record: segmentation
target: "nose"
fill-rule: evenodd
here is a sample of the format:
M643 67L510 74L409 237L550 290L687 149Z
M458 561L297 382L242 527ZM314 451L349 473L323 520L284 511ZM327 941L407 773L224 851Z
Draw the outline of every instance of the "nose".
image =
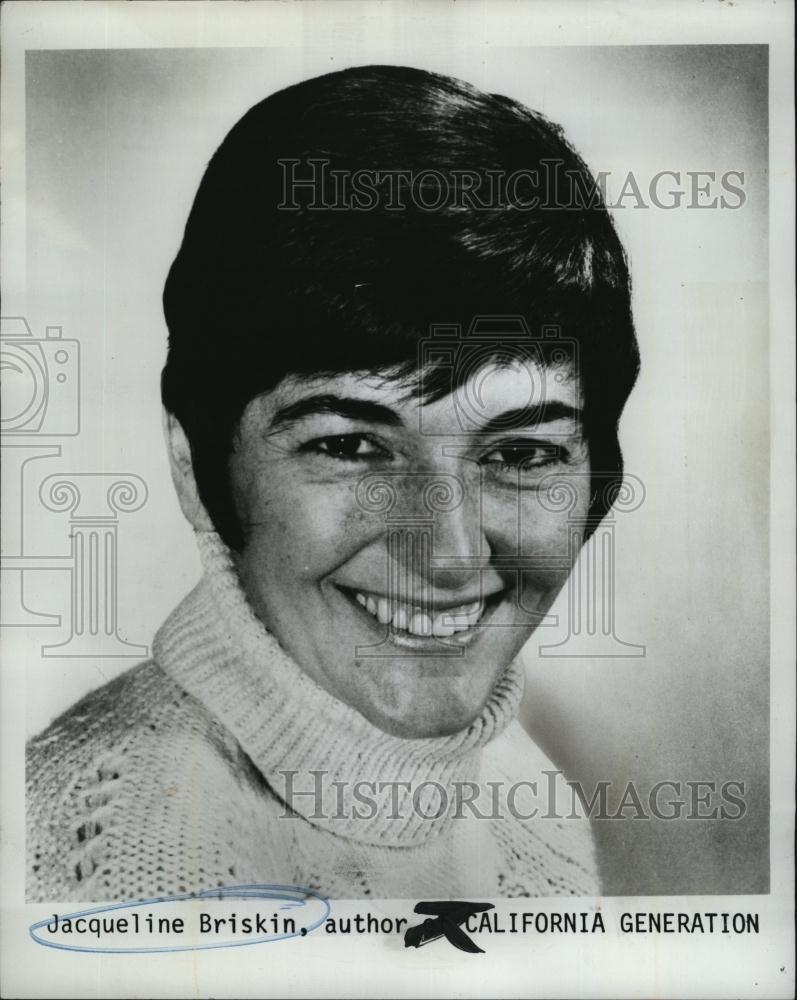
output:
M481 584L481 566L486 564L489 557L489 550L482 522L481 499L478 485L460 478L461 495L448 508L435 511L432 532L431 572L433 588L453 592L478 592Z
M392 542L389 547L391 561L407 583L411 580L435 602L444 600L453 604L468 603L504 587L499 574L490 566L491 549L483 520L479 475L430 473L422 476L414 475L408 492L404 492L405 503L396 512L391 531Z

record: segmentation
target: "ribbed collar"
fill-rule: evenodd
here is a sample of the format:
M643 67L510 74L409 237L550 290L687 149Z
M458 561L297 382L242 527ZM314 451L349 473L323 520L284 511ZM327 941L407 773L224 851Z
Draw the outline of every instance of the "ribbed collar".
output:
M497 684L480 715L468 728L446 737L405 740L385 733L309 678L256 617L245 596L228 548L216 533L205 532L196 535L204 569L203 579L166 621L153 640L156 661L230 731L279 797L285 799L285 771L297 772L292 777L294 791L323 788L324 803L320 811L313 796L293 796L290 806L311 822L344 837L367 843L397 846L415 845L441 832L451 819L451 808L432 819L422 813L435 813L443 797L429 782L437 782L450 791L453 782L477 779L480 749L505 729L516 715L523 692L523 670L518 660L512 663ZM380 804L374 815L351 799L356 782L410 782L411 793L402 791L399 808L387 791L377 797ZM320 786L313 772L325 772ZM413 792L418 808L409 808Z

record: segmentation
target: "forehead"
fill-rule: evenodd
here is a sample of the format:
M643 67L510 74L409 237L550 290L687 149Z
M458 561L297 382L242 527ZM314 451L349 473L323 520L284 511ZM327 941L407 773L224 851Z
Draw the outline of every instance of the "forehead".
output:
M571 369L550 368L524 357L505 363L489 362L479 367L470 377L441 398L430 400L424 390L424 371L410 378L399 379L390 371L380 374L357 372L311 376L288 375L271 391L260 397L259 414L267 421L280 410L316 394L332 395L378 403L393 410L407 427L435 426L440 433L474 430L508 412L558 403L576 410L582 406L580 383Z

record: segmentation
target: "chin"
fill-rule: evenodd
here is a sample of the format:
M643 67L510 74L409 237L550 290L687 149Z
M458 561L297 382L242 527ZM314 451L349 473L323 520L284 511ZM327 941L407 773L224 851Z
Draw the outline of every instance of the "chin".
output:
M371 719L372 723L390 735L398 738L410 740L444 737L452 735L465 729L478 717L478 711L458 719L445 718L424 720L388 719Z
M449 736L466 729L478 718L498 679L486 690L462 692L463 678L460 674L457 678L441 676L436 678L425 676L416 679L420 681L412 694L408 694L405 685L399 704L386 702L384 698L375 698L366 705L360 703L359 710L372 724L390 735L405 739L423 739Z

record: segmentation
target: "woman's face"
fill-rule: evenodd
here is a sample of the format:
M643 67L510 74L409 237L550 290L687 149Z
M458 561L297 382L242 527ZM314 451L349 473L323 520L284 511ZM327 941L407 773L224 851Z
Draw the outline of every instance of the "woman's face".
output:
M246 538L236 564L253 610L312 679L384 730L406 738L445 735L466 727L479 714L497 681L530 635L564 583L575 555L570 532L583 530L589 503L589 453L581 431L579 382L523 360L507 366L480 369L478 379L431 403L394 381L354 373L324 378L288 378L247 405L230 465L235 504ZM568 501L551 485L554 480L567 482Z

